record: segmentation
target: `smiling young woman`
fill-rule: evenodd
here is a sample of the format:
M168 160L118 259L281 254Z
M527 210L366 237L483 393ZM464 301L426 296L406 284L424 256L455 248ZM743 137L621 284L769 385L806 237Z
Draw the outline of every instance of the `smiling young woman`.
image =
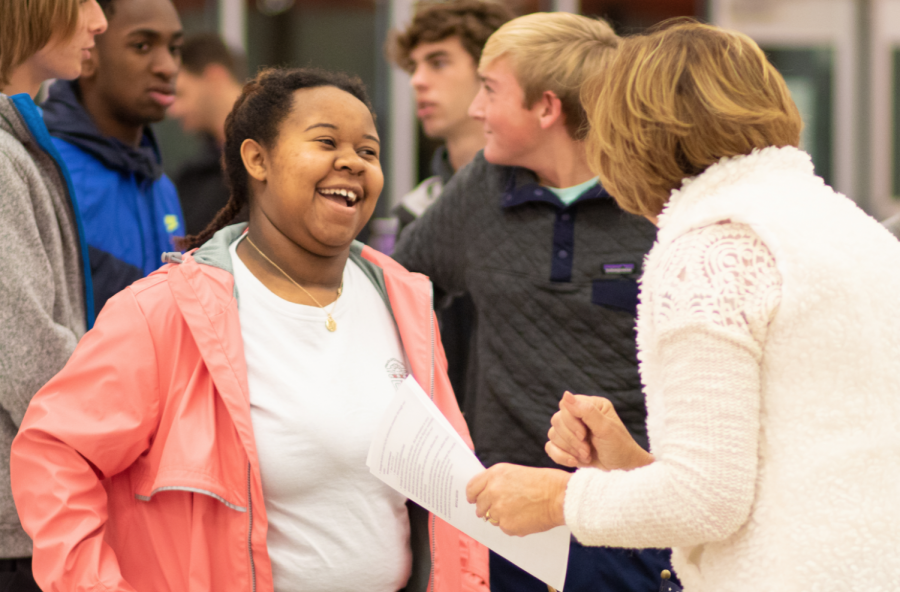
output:
M380 143L370 105L359 80L312 70L296 70L292 79L280 71L268 71L246 86L226 123L225 159L232 199L203 233L186 239L185 247L199 245L231 220L246 205L249 209L248 244L236 247L239 255L268 289L289 302L322 307L335 301L353 241L372 215L384 182L380 162ZM280 119L277 127L270 124L275 117ZM322 83L333 80L334 85Z
M372 214L383 184L378 133L365 89L358 79L316 69L268 70L246 85L227 120L224 164L231 191L230 202L204 232L185 241L194 250L109 300L98 326L77 349L70 364L35 397L13 446L14 491L24 525L35 542L35 575L46 591L88 587L101 580L110 589L229 589L337 591L487 591L487 550L402 497L370 474L364 462L375 424L405 376L412 373L467 442L472 442L450 386L431 301L431 282L353 240ZM249 224L227 225L244 206L249 207Z
M302 304L329 303L335 299L352 241L370 218L383 185L383 174L379 162L380 144L370 108L356 96L336 87L324 86L294 90L294 103L299 106L284 119L276 141L268 147L250 138L241 143L240 152L254 197L250 204L250 236L261 250L239 247L238 252L250 265L255 274L286 300ZM260 256L262 252L280 262L281 274ZM299 291L287 277L306 287Z

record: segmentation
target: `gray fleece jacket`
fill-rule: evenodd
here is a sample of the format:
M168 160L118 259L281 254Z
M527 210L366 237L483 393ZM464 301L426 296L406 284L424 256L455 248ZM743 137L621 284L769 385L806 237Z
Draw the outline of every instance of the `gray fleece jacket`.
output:
M86 328L85 291L81 248L73 206L67 188L64 169L40 145L41 132L45 133L36 107L22 94L13 99L0 93L0 408L0 558L29 557L32 553L32 543L20 525L11 493L9 466L10 447L32 397L66 362Z

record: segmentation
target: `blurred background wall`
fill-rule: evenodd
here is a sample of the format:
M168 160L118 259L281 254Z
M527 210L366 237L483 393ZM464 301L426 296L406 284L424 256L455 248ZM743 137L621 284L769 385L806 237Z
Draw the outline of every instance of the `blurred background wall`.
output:
M541 11L563 10L607 18L620 34L635 33L671 17L689 16L746 32L759 43L786 78L804 119L803 147L812 154L817 173L880 220L900 210L900 134L897 123L900 119L900 0L501 0L519 14ZM218 31L230 44L245 50L251 73L266 65L316 66L358 74L368 86L377 110L379 129L385 149L383 160L387 183L375 216L385 215L391 204L424 177L434 145L418 131L407 75L388 65L382 49L390 29L408 23L414 9L413 0L173 0L181 13L186 32ZM198 148L197 139L183 134L174 120L157 125L167 169L171 174Z

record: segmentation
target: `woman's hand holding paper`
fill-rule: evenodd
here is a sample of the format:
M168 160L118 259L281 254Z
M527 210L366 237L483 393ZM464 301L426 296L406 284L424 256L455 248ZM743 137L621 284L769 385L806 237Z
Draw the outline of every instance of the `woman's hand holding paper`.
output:
M565 524L563 505L570 474L562 470L526 467L504 463L500 463L473 477L467 487L468 502L476 504L476 514L496 525L506 534L520 536L546 531Z
M521 536L544 531L565 524L564 505L566 488L571 474L561 470L536 468L500 463L475 476L467 486L468 502L476 504L476 514L496 525L507 534ZM605 398L571 394L566 391L560 403L560 411L553 415L546 451L553 460L561 465L576 468L592 467L604 470L629 470L650 464L655 459L635 442L616 413L611 402Z

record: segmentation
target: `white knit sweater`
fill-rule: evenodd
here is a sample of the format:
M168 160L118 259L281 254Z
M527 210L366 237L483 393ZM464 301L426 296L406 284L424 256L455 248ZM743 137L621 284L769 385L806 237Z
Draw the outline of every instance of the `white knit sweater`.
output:
M630 472L581 469L570 479L565 502L566 521L584 544L626 547L674 547L673 565L688 592L767 591L888 591L900 586L900 244L891 234L815 176L808 155L793 148L770 148L717 163L673 193L659 221L659 240L646 259L638 319L638 347L648 411L647 427L655 463Z

